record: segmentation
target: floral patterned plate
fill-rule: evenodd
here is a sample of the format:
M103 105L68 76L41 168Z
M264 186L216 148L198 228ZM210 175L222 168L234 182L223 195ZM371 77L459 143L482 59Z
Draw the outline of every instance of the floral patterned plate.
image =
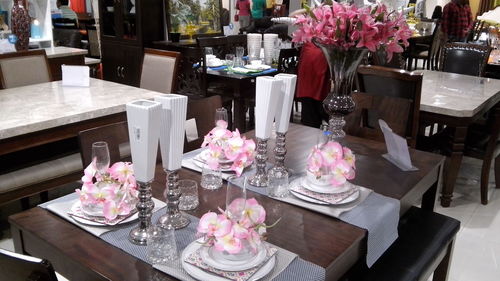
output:
M215 268L227 271L237 271L246 270L256 266L262 263L266 258L266 254L267 252L263 244L261 244L258 249L258 253L251 256L245 260L230 260L221 258L221 254L215 251L213 247L202 247L200 253L201 257L206 264Z
M119 216L115 219L110 221L106 220L104 217L94 216L90 216L84 213L81 208L81 204L79 200L76 200L68 213L74 220L80 223L88 225L96 226L100 226L113 225L122 224L134 221L134 220L138 219L138 212L136 211L131 212L128 216Z

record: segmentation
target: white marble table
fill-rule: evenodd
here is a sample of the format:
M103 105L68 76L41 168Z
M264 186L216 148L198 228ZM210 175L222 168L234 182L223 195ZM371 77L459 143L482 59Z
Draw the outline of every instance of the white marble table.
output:
M443 180L443 186L441 200L441 205L447 207L450 205L455 184L462 159L465 139L469 125L500 102L500 80L495 79L478 77L442 72L423 70L423 82L421 95L420 120L421 125L438 123L445 125L449 128L453 135L450 141L450 148L448 161L446 162Z
M54 58L71 56L80 55L87 55L88 51L84 49L73 48L69 47L60 46L58 47L44 48L46 52L48 60L49 59Z
M0 140L0 155L38 145L76 136L78 132L85 129L125 120L125 104L136 99L150 99L161 93L107 81L90 78L90 87L74 87L62 86L62 81L50 82L15 88L0 90Z

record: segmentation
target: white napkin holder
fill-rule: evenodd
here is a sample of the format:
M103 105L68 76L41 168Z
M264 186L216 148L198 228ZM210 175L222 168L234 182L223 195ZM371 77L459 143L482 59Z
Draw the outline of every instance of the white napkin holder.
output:
M62 75L62 86L69 86L90 87L90 69L88 66L66 65L61 65Z
M163 168L169 171L173 171L181 168L184 142L187 105L188 98L185 96L173 94L163 94L154 98L156 102L162 103L160 131L160 148L162 159Z
M127 117L132 159L134 167L134 173L137 181L146 183L152 181L154 177L156 160L160 130L159 131L162 106L160 103L153 101L141 99L126 104Z
M295 92L297 76L294 74L287 74L283 73L273 76L277 79L283 81L283 85L281 89L283 98L283 101L278 103L275 120L276 124L276 131L280 133L286 133L288 130L290 118Z
M390 162L392 163L403 171L415 171L419 169L412 165L408 147L406 139L394 133L384 120L379 119L379 124L384 136L388 152L389 153L381 155Z
M283 85L283 81L270 76L259 76L256 80L256 96L255 119L255 125L256 137L262 139L266 139L270 138L272 126L276 112L277 105L280 100L283 100L283 94L282 89Z

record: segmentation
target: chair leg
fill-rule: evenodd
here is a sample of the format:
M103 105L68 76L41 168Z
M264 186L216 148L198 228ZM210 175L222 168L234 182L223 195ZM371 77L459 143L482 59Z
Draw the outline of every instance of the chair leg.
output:
M42 203L43 203L47 202L49 198L48 193L48 191L44 191L40 193L40 198Z
M495 159L495 165L494 170L495 178L496 188L499 189L500 189L500 155L498 155Z
M433 281L446 281L449 270L449 268L451 264L451 260L455 239L453 239L448 245L446 254L441 261L438 266L435 270L433 276Z
M30 207L29 197L25 197L20 199L21 203L22 210L28 210Z

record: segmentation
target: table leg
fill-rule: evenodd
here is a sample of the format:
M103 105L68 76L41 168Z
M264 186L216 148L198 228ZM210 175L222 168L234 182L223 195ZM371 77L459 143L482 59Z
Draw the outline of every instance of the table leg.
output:
M25 254L24 247L22 239L22 234L20 229L11 224L11 229L10 227L11 234L13 241L14 245L14 249L16 253Z
M443 186L441 200L441 205L444 207L449 207L452 200L452 196L457 177L460 167L463 155L464 145L465 139L467 132L467 127L455 127L451 141L451 151L450 156L446 159L444 175L443 182Z

